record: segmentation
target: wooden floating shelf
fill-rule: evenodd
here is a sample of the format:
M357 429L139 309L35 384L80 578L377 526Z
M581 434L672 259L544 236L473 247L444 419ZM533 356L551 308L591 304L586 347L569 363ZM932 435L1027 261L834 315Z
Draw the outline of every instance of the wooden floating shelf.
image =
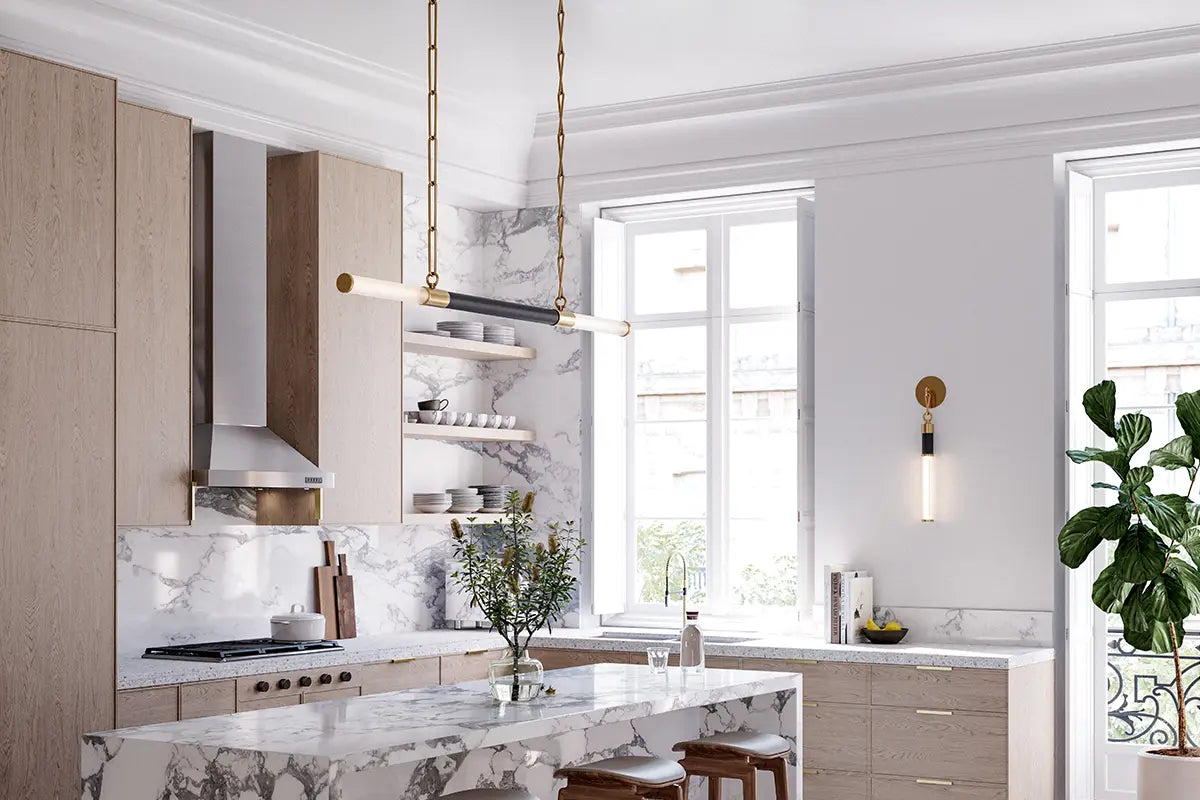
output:
M497 513L474 513L456 514L446 513L434 514L414 512L408 512L403 515L402 523L412 525L448 525L454 519L458 519L461 524L491 524L501 522L505 515ZM474 518L474 523L468 523L468 518Z
M439 356L482 361L509 360L528 360L536 358L536 349L528 347L503 345L415 332L405 331L403 335L404 352L408 353Z
M486 441L509 442L527 442L534 441L536 437L534 431L517 429L500 429L414 423L405 422L403 429L404 438L452 441Z

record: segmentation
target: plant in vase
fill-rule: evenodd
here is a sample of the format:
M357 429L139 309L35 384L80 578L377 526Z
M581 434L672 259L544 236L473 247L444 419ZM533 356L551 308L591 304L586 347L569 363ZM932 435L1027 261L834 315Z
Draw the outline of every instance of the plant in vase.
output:
M452 521L452 552L458 566L451 578L470 596L471 606L479 608L508 645L509 651L503 661L494 663L488 673L494 695L501 701L520 701L535 698L543 688L541 663L527 656L528 643L536 632L561 621L577 585L574 567L580 562L584 543L571 522L548 524L548 534L544 542L534 535L533 494L529 493L522 499L515 491L506 498L504 522L466 532L456 519Z
M1066 452L1073 463L1101 462L1117 475L1120 484L1094 483L1093 487L1117 492L1116 505L1085 508L1069 519L1058 535L1061 562L1072 569L1083 566L1092 552L1105 541L1116 542L1112 562L1095 578L1091 599L1102 612L1121 615L1124 638L1134 649L1174 655L1177 712L1177 738L1175 747L1142 752L1137 770L1140 800L1200 798L1200 749L1189 747L1180 651L1183 645L1184 619L1200 611L1200 505L1191 499L1200 465L1200 391L1177 396L1176 415L1184 434L1149 454L1146 465L1132 466L1133 457L1151 438L1151 419L1138 412L1115 418L1116 388L1112 381L1103 381L1085 392L1082 404L1089 418L1116 446L1110 450L1091 447ZM1156 470L1185 470L1190 482L1186 494L1155 494L1150 487Z

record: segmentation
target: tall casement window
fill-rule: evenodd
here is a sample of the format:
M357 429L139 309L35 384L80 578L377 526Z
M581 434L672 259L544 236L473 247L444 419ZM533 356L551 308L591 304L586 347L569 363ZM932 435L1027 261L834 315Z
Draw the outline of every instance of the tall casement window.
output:
M804 490L812 419L810 370L811 300L811 201L791 193L605 211L596 228L594 300L608 313L618 312L634 324L636 332L624 342L594 342L594 506L597 510L595 571L597 611L626 624L673 622L679 611L663 609L667 556L678 551L687 561L688 605L712 617L758 621L785 617L795 622L798 609L812 604L807 582L812 500ZM683 581L678 559L670 575L674 592ZM624 513L600 510L620 503Z
M1069 318L1069 445L1102 445L1078 403L1086 387L1106 378L1117 384L1118 415L1138 410L1152 418L1153 435L1140 457L1181 434L1173 407L1179 393L1200 390L1200 170L1186 167L1200 162L1200 154L1165 159L1078 162L1070 175ZM1134 798L1136 794L1136 753L1147 746L1174 741L1177 715L1172 657L1137 652L1121 639L1121 617L1100 613L1089 600L1092 578L1112 560L1112 546L1096 551L1091 570L1080 570L1069 577L1068 617L1070 754L1073 797ZM1200 643L1200 618L1188 621L1183 667L1192 738L1200 731L1200 660L1194 647ZM1113 493L1090 485L1111 477L1077 467L1068 471L1071 509L1116 503ZM1186 494L1189 488L1185 472L1158 473L1153 491Z

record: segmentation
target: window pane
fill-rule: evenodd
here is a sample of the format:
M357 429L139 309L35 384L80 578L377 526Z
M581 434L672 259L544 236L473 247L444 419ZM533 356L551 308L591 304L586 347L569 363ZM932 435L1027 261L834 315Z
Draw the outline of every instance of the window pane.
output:
M1189 278L1200 277L1200 228L1195 222L1200 214L1200 186L1192 185L1111 192L1105 195L1105 264L1106 280L1110 283Z
M795 221L733 225L729 226L729 305L733 308L773 306L795 306L797 295L797 231Z
M797 373L795 316L783 320L730 325L730 409L729 454L730 561L727 570L734 605L791 605L795 604L798 535L797 526Z
M659 604L664 603L665 573L668 557L675 551L682 553L688 565L688 604L702 604L707 598L707 534L704 519L638 519L637 526L635 581L635 597L637 602ZM672 603L680 603L678 593L682 583L682 567L676 558L672 563L671 576Z
M704 420L706 416L707 366L707 336L705 328L697 326L675 328L641 329L633 339L636 401L635 419L639 421L684 420Z
M707 507L706 422L639 422L635 424L634 439L634 507L636 516L705 517Z
M697 311L707 309L707 232L701 229L675 232L635 234L633 251L634 311L636 315Z

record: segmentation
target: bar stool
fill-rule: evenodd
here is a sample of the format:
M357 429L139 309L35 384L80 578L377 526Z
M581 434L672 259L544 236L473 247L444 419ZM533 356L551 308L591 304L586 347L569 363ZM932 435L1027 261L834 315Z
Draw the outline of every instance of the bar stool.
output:
M777 800L788 800L787 756L791 751L791 744L782 736L751 731L741 731L713 735L675 744L672 750L685 753L680 763L690 777L708 777L708 800L721 800L721 779L728 778L743 781L743 800L756 800L756 777L759 770L773 773Z
M535 796L522 789L495 789L486 788L461 791L441 796L440 800L540 800Z
M559 791L558 800L628 800L632 798L655 798L659 800L686 800L688 775L677 761L654 757L628 756L606 759L573 767L561 768L554 773L554 778L565 778L568 784Z

